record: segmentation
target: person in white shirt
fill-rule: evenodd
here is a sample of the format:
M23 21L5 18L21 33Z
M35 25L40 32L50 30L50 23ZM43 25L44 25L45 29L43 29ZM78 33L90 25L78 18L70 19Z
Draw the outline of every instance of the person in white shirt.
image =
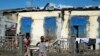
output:
M41 36L40 39L41 41L37 43L37 46L39 46L39 56L47 56L46 53L47 46L45 40L44 36Z

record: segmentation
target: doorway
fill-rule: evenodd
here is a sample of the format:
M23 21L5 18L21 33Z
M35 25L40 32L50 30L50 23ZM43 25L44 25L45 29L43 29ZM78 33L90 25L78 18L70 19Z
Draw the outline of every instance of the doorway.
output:
M23 17L22 16L21 20L20 24L21 22L21 26L20 30L22 34L31 33L31 25L33 21L31 17Z
M56 17L45 17L44 24L44 26L45 36L49 38L50 39L56 39L57 38L56 33L57 26L56 23Z
M74 36L78 38L78 37L82 38L87 36L86 33L86 26L88 22L88 16L72 16L70 22L70 27L71 27L70 31L72 36Z

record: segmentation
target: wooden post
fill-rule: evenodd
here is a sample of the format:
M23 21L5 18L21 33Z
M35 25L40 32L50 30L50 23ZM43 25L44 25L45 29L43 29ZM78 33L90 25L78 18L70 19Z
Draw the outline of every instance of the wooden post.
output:
M71 37L71 52L72 50L71 56L76 56L76 50L75 52L76 48L75 45L76 47L75 42L75 37Z
M17 36L19 37L19 51L18 49L19 53L19 56L24 56L23 49L23 36L21 35Z

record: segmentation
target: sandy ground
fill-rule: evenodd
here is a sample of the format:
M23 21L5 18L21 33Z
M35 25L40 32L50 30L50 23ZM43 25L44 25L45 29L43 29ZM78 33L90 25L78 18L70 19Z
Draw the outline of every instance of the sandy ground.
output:
M75 56L100 56L100 51L95 52L93 51L90 51L86 52L82 53L84 52L80 53L79 53ZM19 56L18 52L5 51L0 51L0 56ZM66 53L55 53L57 52L53 53L55 52L51 52L46 55L48 56L71 56L71 52L70 54ZM32 52L33 55L31 56L38 56L38 53L36 52Z
M5 51L0 51L0 56L18 56L17 53L17 52Z

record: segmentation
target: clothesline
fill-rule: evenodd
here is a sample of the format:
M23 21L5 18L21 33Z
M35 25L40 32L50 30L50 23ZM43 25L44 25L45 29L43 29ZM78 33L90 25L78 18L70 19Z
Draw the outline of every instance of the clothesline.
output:
M76 38L75 42L76 41L78 41L78 43L84 43L88 43L90 38ZM96 44L100 44L100 38L96 38ZM81 41L82 42L80 42L80 41Z

